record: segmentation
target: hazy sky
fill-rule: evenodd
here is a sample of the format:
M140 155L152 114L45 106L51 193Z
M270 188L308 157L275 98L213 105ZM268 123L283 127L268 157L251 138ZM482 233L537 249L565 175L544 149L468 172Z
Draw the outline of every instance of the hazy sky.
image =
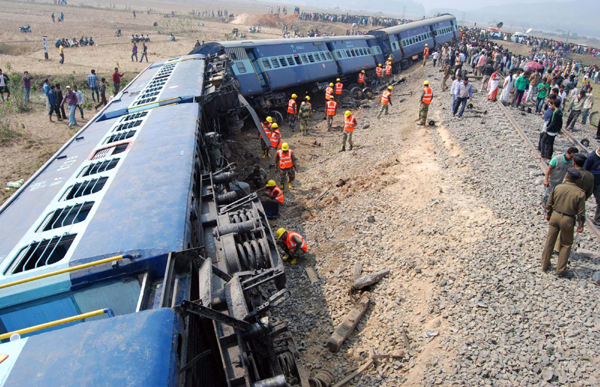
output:
M488 6L493 6L497 5L521 3L529 3L552 2L567 2L573 0L457 0L453 1L445 0L422 0L419 2L424 5L427 11L429 11L435 8L450 8L459 9L467 11L471 9L476 9Z

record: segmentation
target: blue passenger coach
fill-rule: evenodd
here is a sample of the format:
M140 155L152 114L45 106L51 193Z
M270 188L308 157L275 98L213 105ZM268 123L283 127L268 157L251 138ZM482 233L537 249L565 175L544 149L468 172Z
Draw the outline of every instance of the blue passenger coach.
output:
M392 55L394 74L408 67L412 61L422 55L426 43L432 48L458 37L456 20L454 16L447 14L436 17L387 28L369 31L367 35L262 40L215 42L195 48L191 54L226 54L231 61L231 72L239 83L242 94L249 98L250 103L264 114L269 114L274 108L285 109L290 95L303 93L312 94L321 93L326 86L338 77L344 81L349 95L372 96L373 91L363 86L362 93L357 84L357 74L364 70L370 79L375 79L375 67Z
M135 312L141 286L137 274L147 272L154 276L162 276L168 252L197 246L200 240L198 221L198 193L193 189L199 176L198 165L198 123L201 117L200 107L193 99L203 91L204 62L199 55L166 61L150 66L132 82L99 114L73 138L21 189L7 201L0 211L0 229L4 230L0 245L0 334L102 308L111 308L116 315ZM126 255L119 263L110 262L66 273L61 270L119 255ZM45 275L48 277L24 283L18 282Z

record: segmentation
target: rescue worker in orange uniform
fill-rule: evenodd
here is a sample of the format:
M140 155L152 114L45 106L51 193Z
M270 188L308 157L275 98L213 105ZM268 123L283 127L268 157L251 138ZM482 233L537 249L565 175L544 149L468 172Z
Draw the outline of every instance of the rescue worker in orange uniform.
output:
M273 123L271 127L271 135L270 139L271 145L271 149L273 149L275 155L280 145L281 147L281 134L277 123Z
M362 88L365 86L365 70L362 70L358 75L358 86Z
M326 106L326 114L327 120L328 132L332 130L332 127L333 119L336 114L337 106L337 102L335 102L334 97L335 96L330 96L330 99L327 101Z
M386 90L382 93L381 102L381 107L379 112L376 118L380 118L381 114L385 111L385 115L388 115L388 106L392 106L391 96L393 88L392 86L389 86L387 90Z
M341 152L345 151L346 140L349 144L349 150L353 150L353 142L352 140L353 132L356 126L357 122L355 118L350 111L346 111L344 115L345 115L344 127L343 132L343 145L340 151Z
M276 184L275 180L269 180L264 187L256 191L258 193L265 191L265 195L261 195L261 202L266 212L271 215L269 218L276 218L279 213L279 209L280 205L284 203L284 199L283 192Z
M266 116L266 121L261 123L263 130L264 130L266 135L270 142L271 136L271 127L273 123L273 121L272 117L268 116L267 118ZM271 157L270 154L270 147L264 142L262 134L259 134L260 141L263 154L262 158Z
M433 94L432 90L429 86L429 82L424 80L424 85L423 92L421 96L419 112L419 123L416 125L423 126L426 124L429 106L433 98Z
M289 145L287 143L283 143L281 149L277 151L275 162L275 171L280 170L280 185L282 190L284 190L286 181L287 180L289 189L292 189L292 183L295 178L295 173L297 170L296 159L293 153L293 150L289 149Z
M294 130L296 119L297 121L298 108L296 100L297 96L296 94L292 94L291 98L288 103L288 107L287 111L288 115L289 123L292 133Z
M392 78L392 65L391 60L387 60L389 61L386 61L385 72L385 77L387 82L390 82Z
M341 82L339 78L336 79L335 90L335 95L341 95L342 93L343 88L343 84Z
M279 228L276 233L277 237L277 244L281 247L285 254L282 258L286 262L291 256L290 264L295 265L297 262L297 260L304 257L307 251L307 247L305 239L298 233L284 229L285 228Z
M330 98L330 97L334 92L334 84L332 83L330 83L328 87L325 90L325 98L327 102Z
M380 62L376 68L376 74L377 78L375 82L375 88L377 88L379 84L382 80L384 75L384 71L381 63Z
M428 44L425 44L425 47L423 53L423 62L422 66L423 68L426 64L427 59L429 55L429 51Z

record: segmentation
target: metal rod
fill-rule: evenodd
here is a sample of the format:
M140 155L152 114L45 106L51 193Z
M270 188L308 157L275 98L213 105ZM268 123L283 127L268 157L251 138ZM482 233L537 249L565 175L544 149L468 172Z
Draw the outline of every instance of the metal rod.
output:
M0 289L2 289L29 282L57 275L80 270L91 267L114 261L120 260L125 258L132 259L133 257L131 254L115 256L88 263L67 268L26 278L8 283L4 284L0 284Z
M67 323L101 315L106 313L110 317L114 317L114 312L110 308L106 308L90 312L81 314L74 316L45 323L22 329L10 332L0 335L0 340L9 339L13 334L18 334L20 335L44 329Z
M184 311L219 322L226 325L232 326L237 329L246 330L250 328L250 324L246 321L240 320L223 313L217 311L199 304L187 300L183 300L180 307Z

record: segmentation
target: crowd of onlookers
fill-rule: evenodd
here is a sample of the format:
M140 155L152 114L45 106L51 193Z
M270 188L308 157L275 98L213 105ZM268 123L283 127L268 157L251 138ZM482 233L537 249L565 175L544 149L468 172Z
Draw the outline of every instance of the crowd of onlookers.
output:
M85 119L84 114L85 100L80 85L73 84L73 86L67 85L63 90L60 83L51 83L49 79L45 79L41 88L44 94L46 105L46 113L50 122L54 122L53 115L60 121L68 119L68 123L69 127L77 126L76 111L79 110L81 119ZM87 86L90 90L93 103L88 108L94 107L96 111L101 107L107 105L108 101L106 93L109 85L105 77L99 77L93 68L87 78ZM31 90L33 77L26 70L20 80L23 91L23 103L30 103ZM10 100L10 78L0 68L0 96L3 102ZM121 80L125 73L120 73L118 68L115 68L112 77L112 83L114 96L119 93L121 86ZM67 106L68 114L66 114L65 105Z
M515 55L501 45L501 41L489 39L481 34L479 29L460 28L460 41L436 48L434 59L439 58L444 67L444 79L442 83L442 90L447 90L446 79L451 76L454 80L450 89L452 100L452 111L461 117L467 100L473 97L473 87L469 79L470 73L481 78L481 91L486 90L488 101L501 101L504 105L530 112L532 120L539 120L540 132L538 146L541 155L549 164L544 183L546 190L545 201L557 185L562 182L567 169L563 168L561 176L558 169L562 164L575 165L581 174L591 173L593 177L586 192L586 199L593 194L596 198L597 210L593 219L596 224L600 225L600 153L594 152L587 156L578 152L577 148L571 148L563 155L554 156L554 140L566 129L573 131L582 130L578 123L585 125L589 122L594 104L593 84L597 82L598 66L587 66L564 57L559 50L552 49L551 45L557 46L555 42L549 41L524 56ZM600 141L600 118L595 138ZM498 93L501 85L502 92Z
M305 12L301 11L298 15L299 20L317 22L326 22L339 23L356 24L357 26L368 27L372 27L376 26L381 27L388 27L403 24L412 20L391 18L389 17L382 17L363 15L361 15L325 13L313 12Z
M531 46L533 50L544 50L549 52L553 55L566 56L570 54L591 55L589 56L600 57L600 49L586 45L574 43L569 43L551 39L534 37L530 36L522 35L515 38L515 43Z

